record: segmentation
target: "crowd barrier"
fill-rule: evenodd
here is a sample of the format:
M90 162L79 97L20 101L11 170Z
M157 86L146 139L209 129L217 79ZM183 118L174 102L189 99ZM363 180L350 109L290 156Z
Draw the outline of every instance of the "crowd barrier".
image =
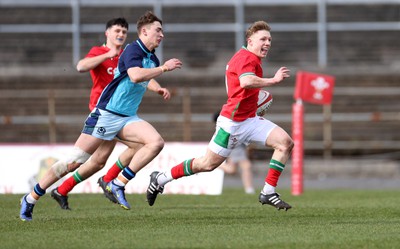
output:
M61 145L10 145L4 144L0 146L0 169L2 173L0 175L0 194L20 194L30 192L35 184L40 180L53 163L62 157L64 153L73 148L73 144ZM134 179L127 184L125 193L130 194L141 194L146 192L150 180L149 176L154 170L163 171L167 170L186 159L202 156L205 152L207 147L207 143L166 143L164 148L158 156L138 173ZM185 177L167 184L163 194L193 194L218 195L222 193L224 173L221 169L217 169L211 172L200 173L189 177ZM97 183L98 178L105 174L127 146L118 143L103 169L75 187L71 193L101 193L101 190ZM70 176L71 173L51 186L47 191L49 192L54 188L61 184L63 180Z

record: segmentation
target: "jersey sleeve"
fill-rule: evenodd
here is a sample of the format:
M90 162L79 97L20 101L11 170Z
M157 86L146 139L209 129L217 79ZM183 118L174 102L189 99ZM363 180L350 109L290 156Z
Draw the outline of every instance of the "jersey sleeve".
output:
M248 57L242 59L244 59L245 60L240 60L242 61L238 62L237 69L237 73L239 77L240 78L247 75L256 75L256 69L258 65L258 62L254 60L252 60Z
M85 57L85 58L89 58L97 56L104 53L105 52L103 52L97 47L92 47L88 53Z
M142 63L143 57L141 51L136 46L132 45L125 47L124 55L121 59L122 59L126 70L133 67L143 67Z

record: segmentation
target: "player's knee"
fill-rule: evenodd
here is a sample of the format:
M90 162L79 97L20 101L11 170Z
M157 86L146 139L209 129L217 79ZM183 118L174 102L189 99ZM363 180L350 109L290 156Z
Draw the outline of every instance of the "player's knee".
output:
M85 163L90 157L91 155L89 154L77 147L74 147L72 151L68 154L64 158L60 160L52 166L52 169L56 176L59 178L63 177L66 174L73 171L78 168L81 164Z
M160 137L159 138L154 140L147 145L153 150L153 151L158 153L163 149L165 144L164 140Z
M78 147L74 147L73 149L67 157L66 160L68 164L71 163L80 163L82 164L85 163L90 157L92 155L84 151Z
M292 151L294 147L294 143L292 139L290 137L288 137L285 139L284 140L282 144L281 149L285 154L290 154Z
M291 153L294 147L294 142L290 137L288 144L289 142L288 149Z
M108 157L94 156L92 156L90 160L91 165L97 169L100 170L104 167L107 161Z
M59 160L59 161L52 165L51 169L52 169L57 178L61 178L62 177L66 174L68 173L68 167L67 163L63 160Z
M289 154L292 152L294 145L294 143L292 139L288 136L281 139L275 144L271 146L275 149L285 154Z
M108 159L110 154L106 153L97 153L97 150L92 156L89 161L93 168L94 167L95 167L99 169L102 169L105 165Z

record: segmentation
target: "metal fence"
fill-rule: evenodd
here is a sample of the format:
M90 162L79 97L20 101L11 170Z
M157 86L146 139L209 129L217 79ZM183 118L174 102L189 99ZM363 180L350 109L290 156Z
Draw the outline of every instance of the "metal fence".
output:
M317 38L317 63L319 67L324 68L329 67L330 61L328 55L329 47L327 35L337 32L370 32L373 39L375 31L385 31L392 32L395 41L400 29L400 0L230 0L195 0L115 0L111 1L93 0L0 0L0 8L27 9L38 9L50 7L55 8L69 8L71 12L70 22L56 23L0 23L0 33L2 37L8 34L22 34L35 33L56 34L67 33L72 35L71 43L71 64L75 65L81 57L82 45L82 37L86 34L103 33L105 24L82 22L82 10L91 7L102 8L106 9L112 7L144 7L153 10L159 17L163 18L171 8L180 7L211 7L222 8L226 7L233 8L232 17L226 22L195 22L167 23L163 26L166 32L178 35L188 33L234 33L234 45L237 49L243 45L243 33L249 22L249 9L259 6L269 6L284 10L288 6L310 6L316 11L315 18L308 18L305 22L286 21L270 23L273 27L274 33L314 33ZM4 115L2 112L3 124L40 124L47 125L49 142L58 142L56 129L60 124L66 127L81 122L85 116L86 112L81 115L60 115L55 105L59 100L66 99L82 98L87 96L87 91L66 90L61 88L57 90L9 89L0 91L0 99L5 103L12 103L16 99L24 99L35 98L47 100L47 114L41 115ZM186 97L202 94L204 100L212 94L218 94L217 88L208 86L209 88L199 90L194 87L182 88L177 92L178 98L182 99L182 113L153 114L147 113L142 116L150 122L167 123L171 122L171 118L182 126L182 140L188 141L192 140L192 123L208 124L210 120L209 114L192 112L190 100ZM352 21L329 18L328 9L337 6L378 6L386 5L398 8L391 18L377 18L369 20ZM340 140L334 141L333 149L342 150L367 150L371 149L394 150L399 148L399 139L393 139L377 140L367 142L360 140L354 141ZM399 95L398 87L346 87L342 86L335 89L335 95L341 97L350 97L355 95L372 96L385 96L392 98ZM367 112L353 113L334 113L332 121L339 126L356 122L365 126L370 121L376 119L376 112L372 110ZM379 120L389 123L397 123L400 117L398 111L379 109ZM273 120L287 124L291 122L291 115L288 113L272 114ZM288 87L273 89L277 94L291 99L293 89ZM323 122L321 114L311 113L305 116L309 122L319 124ZM306 146L312 149L323 148L322 141L308 140ZM161 47L156 51L162 62L165 53ZM397 57L395 52L391 57ZM135 32L134 28L129 32ZM81 107L86 110L86 106Z
M328 32L345 31L396 31L400 30L400 21L398 18L390 21L370 21L352 22L330 21L327 17L327 7L332 6L355 5L365 6L378 5L389 5L400 6L400 0L204 0L200 1L196 0L116 0L110 1L96 0L0 0L0 7L13 7L18 8L27 7L32 8L55 7L71 7L71 23L53 24L0 24L0 33L30 33L34 32L57 33L72 33L72 63L74 64L80 59L81 35L84 33L102 32L104 28L102 24L81 24L81 18L80 14L81 8L94 6L108 8L108 7L147 6L152 9L159 17L163 18L163 8L168 7L177 7L187 6L191 7L202 6L229 6L234 7L234 21L230 23L175 23L165 25L165 31L171 33L194 32L235 32L235 45L236 49L240 48L244 42L243 33L247 25L246 20L245 8L253 6L281 6L284 12L285 6L315 6L317 13L317 20L310 22L295 22L273 23L274 32L315 32L317 35L317 41L318 67L325 68L329 63L327 37ZM161 60L163 59L162 45L157 52Z

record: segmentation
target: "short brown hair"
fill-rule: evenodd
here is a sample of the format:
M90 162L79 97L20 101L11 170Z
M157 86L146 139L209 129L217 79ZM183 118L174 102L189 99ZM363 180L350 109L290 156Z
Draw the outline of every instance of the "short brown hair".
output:
M258 31L263 30L270 31L271 29L267 22L263 21L255 21L246 31L246 39L247 39L251 36Z
M159 24L162 24L162 20L160 19L150 11L148 11L138 19L137 24L137 31L139 35L140 33L140 31L143 26L149 24L151 24L157 21L161 23Z

